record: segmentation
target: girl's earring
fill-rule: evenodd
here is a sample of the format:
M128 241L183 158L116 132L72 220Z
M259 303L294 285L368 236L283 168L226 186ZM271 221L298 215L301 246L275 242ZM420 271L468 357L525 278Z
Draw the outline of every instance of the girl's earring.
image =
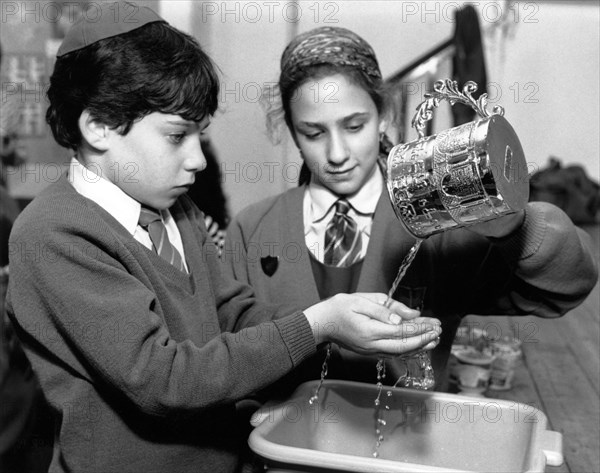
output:
M385 154L387 156L393 147L393 143L391 141L385 133L386 132L380 132L379 139L379 149L381 154Z
M393 147L393 143L391 141L384 132L380 132L379 143L379 153L378 162L382 171L385 175L387 172L387 164L388 156Z

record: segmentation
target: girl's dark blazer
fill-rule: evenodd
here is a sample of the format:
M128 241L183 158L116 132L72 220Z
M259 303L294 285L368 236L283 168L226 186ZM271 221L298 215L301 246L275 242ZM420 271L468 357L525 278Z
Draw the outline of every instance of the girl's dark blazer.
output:
M432 359L437 374L443 374L455 334L462 317L468 314L489 315L536 315L549 318L559 316L580 302L587 293L587 288L596 278L591 276L594 268L582 234L558 208L545 203L528 203L527 213L531 223L528 228L503 241L493 241L462 228L431 236L425 240L394 298L409 304L416 289L426 289L422 315L434 316L441 320L443 330L439 345L433 350ZM304 309L318 302L319 297L304 237L303 214L304 185L250 206L241 212L229 226L223 260L225 271L237 279L253 286L258 297L277 303L288 304L297 309ZM404 228L395 215L385 189L377 204L369 244L356 291L388 293L403 259L416 240ZM539 240L531 236L537 228L563 228L560 233L546 233ZM558 245L561 249L561 272L552 269L557 257ZM522 253L531 247L535 249L535 257L523 258ZM570 286L566 295L566 280Z
M253 286L257 296L272 302L287 304L295 308L304 309L320 301L304 237L303 210L304 187L297 187L281 195L251 206L238 215L228 229L227 243L223 256L226 270L237 279ZM385 190L378 201L369 244L357 287L357 292L388 292L404 257L416 240L404 228L395 215ZM413 265L405 277L395 298L404 302L410 302L411 287L427 287L427 293L433 290L424 279L428 271L414 270L432 256L426 240ZM446 363L453 336L460 321L459 316L447 314L444 324L444 337L446 347L435 360L434 368L438 373ZM269 276L263 266L276 265L274 272ZM371 365L367 377L372 380L375 372ZM354 354L344 350L344 357L355 358ZM428 294L428 299L432 299L433 294Z

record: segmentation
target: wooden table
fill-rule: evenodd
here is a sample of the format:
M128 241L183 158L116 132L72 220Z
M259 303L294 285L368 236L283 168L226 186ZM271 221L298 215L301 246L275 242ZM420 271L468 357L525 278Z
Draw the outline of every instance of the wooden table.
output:
M542 319L535 317L488 317L470 316L465 320L474 327L487 328L492 332L500 330L502 334L513 333L522 341L523 356L516 368L511 390L505 391L488 391L485 396L530 404L545 413L549 421L549 429L563 434L563 450L565 462L561 467L547 467L546 473L564 473L600 472L600 288L597 284L595 289L581 305L559 319ZM595 239L596 249L600 248L598 226L587 229Z

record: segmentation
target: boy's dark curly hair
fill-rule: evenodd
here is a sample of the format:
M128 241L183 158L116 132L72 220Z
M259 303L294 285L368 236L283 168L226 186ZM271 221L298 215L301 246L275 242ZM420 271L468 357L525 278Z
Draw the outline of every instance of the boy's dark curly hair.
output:
M121 35L103 39L84 48L64 55L57 59L47 95L50 102L46 117L57 143L67 148L78 149L82 138L77 124L82 112L87 109L92 117L125 135L136 121L153 112L178 115L187 120L201 121L208 115L213 115L218 107L219 79L216 66L203 51L195 39L163 22L155 22Z

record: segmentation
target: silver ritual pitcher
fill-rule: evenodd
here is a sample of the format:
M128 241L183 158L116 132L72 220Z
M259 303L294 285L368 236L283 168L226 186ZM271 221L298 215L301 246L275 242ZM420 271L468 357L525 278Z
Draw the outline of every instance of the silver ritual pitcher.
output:
M486 110L487 94L483 94L476 100L470 95L478 89L474 82L467 82L461 92L456 82L447 79L435 82L433 93L424 95L426 99L419 106L411 124L418 132L418 140L395 146L388 155L387 184L394 212L409 232L419 239L451 229L480 223L524 209L529 195L528 171L522 147L514 130L503 116L503 107L495 106L491 114ZM480 119L441 132L436 135L424 136L425 124L433 117L433 110L443 98L453 105L458 102L471 106L479 115Z

